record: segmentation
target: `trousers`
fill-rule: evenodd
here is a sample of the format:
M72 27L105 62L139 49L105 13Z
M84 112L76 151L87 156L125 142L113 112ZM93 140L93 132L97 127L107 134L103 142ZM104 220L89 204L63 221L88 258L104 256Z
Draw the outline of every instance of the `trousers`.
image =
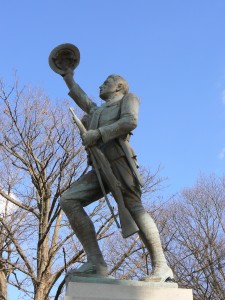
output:
M76 207L76 202L78 202L84 207L103 197L103 194L96 174L94 168L86 174L80 177L80 179L73 183L69 189L63 193L61 197L60 204L63 210L73 209L74 204ZM141 201L141 190L139 184L137 180L132 173L124 156L110 163L113 172L117 179L121 184L124 202L127 209L130 211L131 215L135 212L139 212L144 211ZM108 194L109 191L107 185L104 181L104 178L102 178L105 189Z

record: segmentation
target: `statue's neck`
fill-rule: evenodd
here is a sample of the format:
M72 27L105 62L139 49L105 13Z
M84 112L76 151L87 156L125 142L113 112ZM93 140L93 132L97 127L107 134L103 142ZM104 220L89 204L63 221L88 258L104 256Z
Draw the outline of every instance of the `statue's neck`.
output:
M106 100L106 104L107 103L111 102L110 103L116 102L120 100L124 97L124 95L120 93L120 94L113 95L113 96Z

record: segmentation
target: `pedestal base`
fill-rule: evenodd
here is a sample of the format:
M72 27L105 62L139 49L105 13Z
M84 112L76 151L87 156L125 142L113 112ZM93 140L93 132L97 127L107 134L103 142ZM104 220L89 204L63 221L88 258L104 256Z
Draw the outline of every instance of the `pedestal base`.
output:
M118 280L108 277L89 277L71 276L66 280L67 288L66 295L63 300L193 300L192 291L187 289L178 289L177 283L150 283L138 281L130 280Z

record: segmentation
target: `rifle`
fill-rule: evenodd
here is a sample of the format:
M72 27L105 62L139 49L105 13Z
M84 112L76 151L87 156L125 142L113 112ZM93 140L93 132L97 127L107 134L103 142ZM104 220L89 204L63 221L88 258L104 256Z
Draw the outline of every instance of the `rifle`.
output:
M125 206L121 189L121 185L113 173L110 164L105 156L101 150L96 146L92 146L88 148L93 165L103 194L107 204L117 225L118 228L122 228L122 237L126 238L135 233L139 230L136 224L130 214L128 210ZM118 222L111 206L105 190L103 182L101 177L100 170L109 189L117 203L118 206L119 216L121 227ZM76 115L73 108L69 107L74 123L78 126L81 136L88 131L87 130L82 123Z

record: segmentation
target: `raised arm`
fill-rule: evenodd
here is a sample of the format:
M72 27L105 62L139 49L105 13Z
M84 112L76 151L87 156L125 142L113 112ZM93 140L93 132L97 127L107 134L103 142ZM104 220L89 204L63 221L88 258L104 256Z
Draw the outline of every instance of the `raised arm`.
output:
M68 94L76 103L80 108L88 114L92 112L92 110L96 109L97 106L96 105L87 95L81 88L74 80L73 76L73 72L68 72L67 74L63 76L63 78L70 91Z

